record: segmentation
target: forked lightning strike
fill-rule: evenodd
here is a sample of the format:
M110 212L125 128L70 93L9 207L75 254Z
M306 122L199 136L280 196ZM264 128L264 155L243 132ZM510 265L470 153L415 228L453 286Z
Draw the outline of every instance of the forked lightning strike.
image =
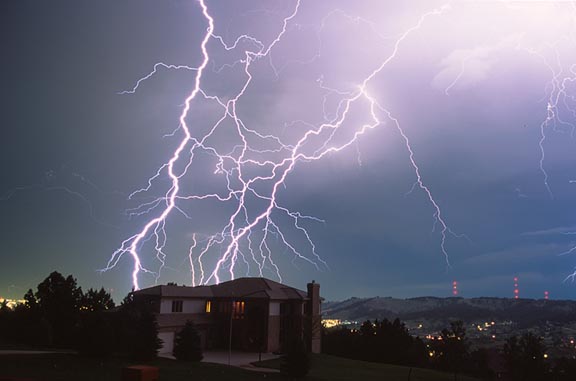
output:
M204 0L198 0L208 26L200 47L203 62L197 67L157 63L151 72L138 80L131 90L124 91L119 94L134 94L142 83L157 73L159 68L192 70L196 72L194 86L185 101L179 120L182 139L169 160L161 166L149 180L147 186L132 193L130 197L149 191L164 173L169 174L170 186L164 195L130 210L130 215L139 216L156 213L139 232L126 239L113 254L104 270L114 268L124 254L129 254L133 259L132 282L135 289L139 289L139 275L140 271L154 274L157 281L165 265L166 255L164 251L167 242L166 223L170 215L178 211L191 219L198 218L185 212L179 203L206 200L235 204L224 227L217 233L203 237L197 233L192 234L188 255L192 285L220 282L223 274L232 279L236 276L239 260L249 273L254 265L259 276L270 270L281 280L281 272L273 257L271 242L279 243L297 260L307 262L318 269L327 268L327 264L318 254L314 243L303 222L324 222L320 219L290 210L281 203L278 192L286 186L286 179L299 163L319 160L328 155L343 150L356 142L361 135L390 121L400 134L409 155L409 160L416 176L415 186L423 191L434 210L435 225L440 224L441 249L449 265L446 240L450 230L444 219L439 205L424 182L408 137L403 131L397 118L368 93L368 85L396 57L403 41L411 34L419 29L428 17L439 16L449 9L447 5L422 15L416 24L406 30L396 39L391 52L351 93L332 90L344 96L337 109L335 116L324 123L316 125L302 121L286 123L285 128L297 123L308 128L295 143L289 144L281 139L280 135L264 134L249 126L239 117L238 102L249 89L254 77L253 65L269 55L287 32L289 24L298 14L301 1L297 0L293 12L283 19L279 33L267 44L249 35L240 35L230 46L222 36L215 34L215 23ZM244 50L242 59L220 68L242 65L246 80L235 95L227 100L210 94L201 87L204 73L210 60L208 44L211 40L227 51L238 49L242 41L247 41L254 50ZM182 182L197 155L205 152L216 159L214 176L224 176L226 187L223 193L187 194L182 193ZM196 99L213 102L222 109L222 114L201 138L195 137L187 120ZM345 123L350 123L349 116L353 107L365 107L369 110L366 122L361 124L347 140L338 142L335 137ZM210 143L212 137L230 121L233 127L225 132L236 137L242 142L225 152ZM154 250L160 266L156 272L143 267L140 251L143 245L154 238ZM309 247L302 248L280 228L276 215L292 221L292 228ZM259 207L254 207L249 200L255 200L263 204ZM213 265L206 265L207 259L214 256ZM319 79L316 84L324 89L323 80ZM277 76L282 72L273 67ZM256 142L267 147L262 149Z

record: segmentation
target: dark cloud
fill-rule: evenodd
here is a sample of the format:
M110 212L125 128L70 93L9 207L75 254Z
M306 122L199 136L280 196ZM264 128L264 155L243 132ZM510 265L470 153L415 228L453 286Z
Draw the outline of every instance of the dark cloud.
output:
M304 260L296 259L277 234L272 246L285 281L299 287L313 278L322 283L326 297L450 295L452 279L459 279L463 295L510 295L510 278L520 275L528 296L539 297L542 289L549 289L553 297L571 297L574 285L562 282L576 262L572 255L557 256L572 247L574 195L573 98L560 99L554 121L544 126L545 169L553 197L548 194L540 167L542 131L551 94L561 86L573 95L576 85L568 68L576 61L574 43L567 37L569 12L560 5L519 8L491 2L452 2L452 9L426 19L419 30L407 36L388 65L368 86L369 93L396 118L410 142L425 185L430 189L451 229L469 239L448 235L449 267L440 248L440 226L434 223L434 209L421 188L412 188L417 178L404 141L392 120L379 110L382 125L364 134L351 147L316 162L299 162L278 194L281 205L323 221L303 220L318 251L329 267L320 270ZM120 243L140 229L147 219L124 211L163 196L170 182L161 175L147 193L139 193L131 202L126 195L143 187L179 143L178 118L196 72L161 68L132 95L117 94L129 89L158 62L196 67L202 59L198 48L206 26L196 1L66 2L59 4L12 0L0 3L0 40L5 58L0 64L2 116L0 208L1 292L17 296L55 269L76 275L84 287L114 287L117 299L130 289L131 260L126 256L113 271L99 273ZM253 62L254 79L238 106L238 114L248 125L263 134L273 133L293 145L305 130L337 116L339 103L393 51L398 37L441 2L359 1L303 1L298 15L288 25L286 35L268 58ZM210 202L180 203L182 212L168 221L167 266L160 281L190 282L187 251L193 236L204 242L235 205ZM207 2L216 22L216 33L229 44L247 32L267 44L281 30L283 18L292 12L295 1ZM214 38L208 46L212 57L203 85L207 92L229 101L247 78L240 62L243 50L225 51ZM207 151L195 157L190 176L185 177L185 192L212 192L225 184L216 172L217 159ZM218 119L221 108L211 100L196 100L187 119L196 138L203 135ZM337 142L348 140L357 128L370 121L367 104L354 108ZM286 215L275 215L292 241L310 258L313 249ZM220 149L233 152L239 141L231 126L209 142ZM141 247L146 266L160 265L152 247ZM274 143L254 140L258 149L273 149ZM154 277L142 274L142 285L154 284ZM268 265L265 275L274 276L276 271ZM262 207L252 199L255 210Z

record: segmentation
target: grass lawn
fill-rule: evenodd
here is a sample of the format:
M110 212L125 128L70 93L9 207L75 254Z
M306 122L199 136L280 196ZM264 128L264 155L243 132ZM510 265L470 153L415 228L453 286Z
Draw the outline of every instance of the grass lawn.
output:
M214 380L231 381L273 380L284 381L289 379L279 374L265 374L222 365L206 363L186 364L173 360L161 358L147 363L143 362L132 362L127 360L114 358L102 361L96 359L84 358L71 354L52 354L48 355L0 355L0 381L5 377L29 378L38 381L121 381L122 368L131 365L150 365L160 367L159 381L210 381Z
M73 354L50 354L46 355L0 355L0 381L5 377L28 378L37 381L120 381L122 368L130 365L143 364L157 366L160 370L159 381L206 381L210 380L225 381L249 381L256 380L289 381L289 377L276 373L260 373L218 364L204 363L188 364L168 359L158 359L148 363L136 362L115 358L102 361L97 359L84 358ZM411 369L406 367L357 361L326 355L313 355L312 360L312 368L305 381L369 381L373 380L384 381L407 381ZM410 381L454 381L454 375L425 369L413 368L410 377ZM259 365L271 368L280 368L281 360L277 359L263 362ZM479 381L476 379L458 375L457 381Z
M409 381L454 381L454 374L445 373L432 370L417 368L412 368L411 374L409 367L366 362L347 359L323 354L321 355L313 355L311 361L311 369L306 379L310 381L352 381L356 380L361 381ZM276 359L261 362L259 365L278 369L281 364L280 360ZM477 381L479 379L458 375L456 381Z

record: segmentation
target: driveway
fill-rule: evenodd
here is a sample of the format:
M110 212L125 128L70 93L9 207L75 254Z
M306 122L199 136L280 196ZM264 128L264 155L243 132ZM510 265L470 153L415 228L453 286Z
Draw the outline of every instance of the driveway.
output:
M263 361L280 357L281 356L270 353L262 353L260 358L258 352L247 352L233 351L230 353L227 351L207 351L203 352L204 359L201 361L206 362L215 363L234 366L250 370L268 372L274 373L279 371L275 369L254 367L251 363L256 362L260 359ZM168 358L175 358L168 354L160 354L160 356Z

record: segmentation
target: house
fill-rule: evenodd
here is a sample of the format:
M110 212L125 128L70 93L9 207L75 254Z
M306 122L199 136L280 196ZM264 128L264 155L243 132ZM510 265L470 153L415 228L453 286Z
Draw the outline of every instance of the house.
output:
M136 291L133 297L146 300L156 314L159 327L159 338L163 340L163 346L159 353L172 353L175 334L182 329L187 320L192 320L200 333L203 348L208 350L229 349L248 351L283 352L294 338L302 338L312 353L319 353L321 341L320 285L314 282L307 284L307 292L264 278L249 278L236 279L215 285L193 287L170 285L160 285Z

